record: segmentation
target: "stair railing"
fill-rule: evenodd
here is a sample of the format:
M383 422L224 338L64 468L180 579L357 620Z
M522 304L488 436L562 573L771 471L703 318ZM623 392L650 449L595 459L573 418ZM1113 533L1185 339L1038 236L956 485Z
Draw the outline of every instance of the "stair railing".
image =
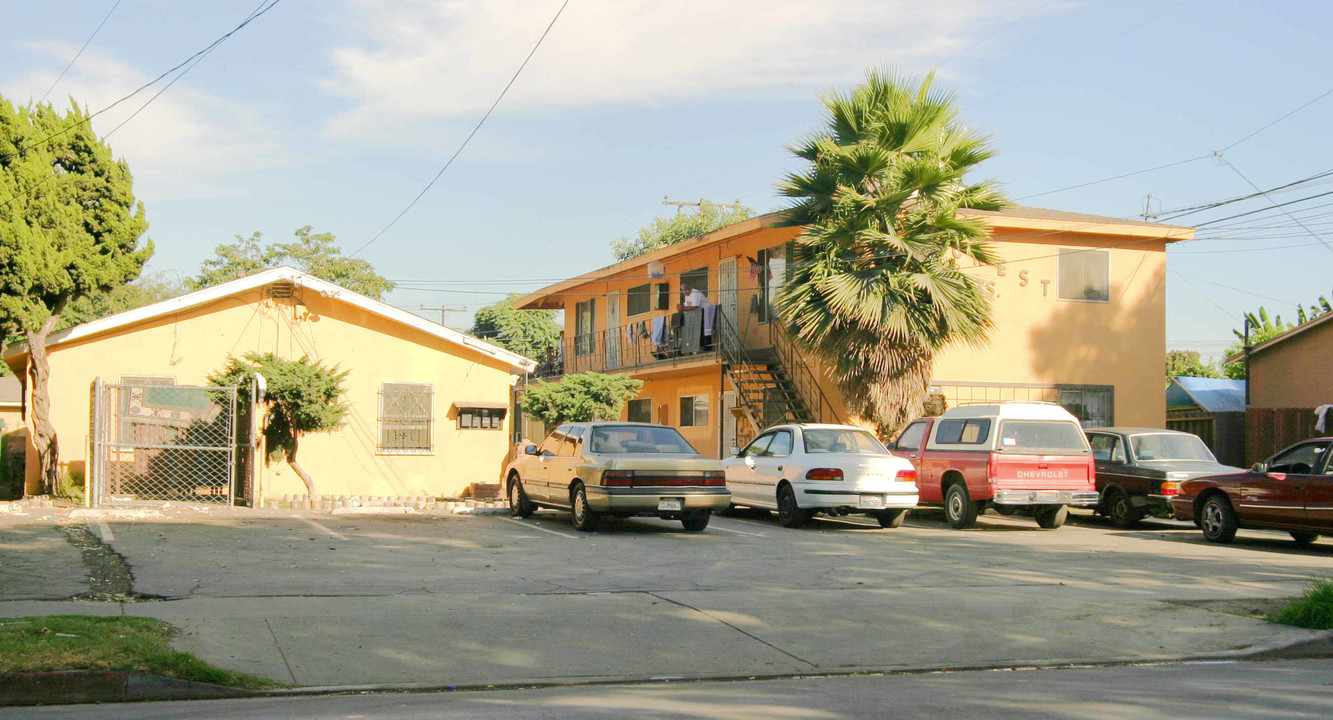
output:
M822 423L842 424L842 420L835 407L824 392L814 372L806 361L804 355L787 334L781 322L776 321L769 324L771 344L780 363L786 372L801 401L811 410L815 420Z

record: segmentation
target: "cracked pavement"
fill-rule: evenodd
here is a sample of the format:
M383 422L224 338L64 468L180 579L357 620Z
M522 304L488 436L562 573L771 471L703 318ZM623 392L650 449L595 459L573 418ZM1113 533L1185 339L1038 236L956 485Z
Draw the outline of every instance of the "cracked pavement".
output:
M684 533L678 524L644 518L611 522L594 535L575 532L564 514L541 512L529 520L441 515L344 516L276 511L178 509L125 515L80 511L28 516L0 515L0 616L70 613L151 615L183 629L175 644L219 665L302 686L396 685L422 687L675 677L749 677L907 669L1158 659L1253 649L1312 637L1311 633L1217 611L1208 601L1294 596L1309 578L1333 571L1333 542L1298 549L1284 535L1244 532L1234 546L1208 545L1192 526L1151 521L1138 530L1119 532L1085 516L1057 531L1041 531L1029 520L985 516L975 531L949 531L938 514L916 513L904 528L886 531L861 520L817 520L808 529L790 530L762 517L716 518L705 533ZM74 600L96 590L79 551L60 534L60 523L77 523L125 562L134 595L163 598L153 602L94 602Z

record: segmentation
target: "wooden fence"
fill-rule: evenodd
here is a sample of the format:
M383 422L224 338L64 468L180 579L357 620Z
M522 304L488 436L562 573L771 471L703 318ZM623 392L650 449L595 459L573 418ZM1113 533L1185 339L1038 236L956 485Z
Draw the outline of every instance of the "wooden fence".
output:
M1248 408L1246 416L1246 453L1247 465L1264 460L1279 450L1299 441L1321 435L1315 428L1316 418L1313 408ZM1323 434L1333 435L1333 427Z

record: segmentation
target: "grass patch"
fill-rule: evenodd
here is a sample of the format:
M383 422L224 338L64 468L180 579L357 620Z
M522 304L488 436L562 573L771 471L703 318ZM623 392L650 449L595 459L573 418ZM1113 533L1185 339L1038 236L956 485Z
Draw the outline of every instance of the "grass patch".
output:
M0 674L64 670L101 670L136 671L185 680L256 689L282 687L281 683L267 679L217 668L188 653L172 650L168 641L177 631L170 624L150 618L58 615L0 619Z
M1301 597L1291 600L1283 607L1267 616L1269 621L1312 629L1327 630L1333 629L1333 580L1325 579L1315 579L1310 582Z

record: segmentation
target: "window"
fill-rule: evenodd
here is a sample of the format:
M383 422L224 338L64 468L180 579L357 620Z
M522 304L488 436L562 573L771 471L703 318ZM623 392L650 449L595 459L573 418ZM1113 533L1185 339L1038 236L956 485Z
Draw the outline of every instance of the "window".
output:
M1088 438L1095 459L1102 462L1125 463L1126 459L1123 445L1118 436L1099 433L1089 433Z
M539 453L545 455L554 456L557 452L564 441L568 426L560 426L547 437L542 443L539 448Z
M559 447L557 454L560 457L575 457L579 455L579 449L582 435L585 429L581 427L575 427L567 430L564 440Z
M682 290L682 303L684 299L683 287L688 287L700 290L706 298L709 294L709 267L704 267L682 273L680 277L680 283Z
M863 430L839 429L804 429L803 434L803 442L806 453L811 454L831 453L869 455L888 455L887 451L880 442L869 433Z
M670 284L666 282L656 283L654 292L656 300L655 310L667 310L671 309L671 301Z
M935 441L940 444L962 444L981 445L987 441L989 435L990 419L968 419L966 420L940 420L938 426L935 437Z
M1001 423L999 452L1006 452L1057 455L1089 455L1088 444L1078 425L1070 421L1006 420Z
M758 286L759 294L758 321L762 324L777 319L776 306L776 296L785 281L787 266L783 245L760 250L758 259L759 269Z
M1187 433L1174 434L1160 433L1132 436L1130 441L1137 459L1142 460L1195 460L1209 462L1216 462L1216 458L1199 437Z
M432 449L432 385L420 383L382 383L380 391L379 433L379 452L409 454L431 453Z
M708 395L693 395L691 396L681 396L680 401L680 427L706 427L708 423Z
M1317 442L1300 445L1278 456L1274 457L1268 468L1268 472L1275 473L1304 474L1313 474L1319 465L1328 446L1328 442Z
M612 454L667 453L686 454L696 454L695 450L674 428L621 425L606 425L594 427L591 434L591 449L593 453Z
M786 457L790 455L793 445L793 440L791 431L787 430L780 430L775 432L771 443L765 451L764 456L771 457Z
M1076 417L1085 428L1114 427L1114 386L1091 386L1071 385L1058 387L1058 403Z
M629 401L627 408L627 421L632 422L651 423L651 416L652 402L650 398L642 398Z
M1063 300L1076 300L1102 302L1109 301L1110 282L1109 277L1109 252L1105 250L1081 250L1063 248L1059 249L1059 282L1058 297Z
M489 407L485 408L460 405L458 413L459 429L502 429L504 418L507 413L506 409Z
M594 331L595 313L595 299L590 299L585 301L576 303L575 332L575 354L580 357L593 354L595 343Z
M927 422L917 422L908 426L900 435L894 445L894 449L906 451L915 452L919 450L926 431L927 426Z
M646 313L651 310L651 301L652 297L651 282L629 288L627 292L627 308L626 312L627 316L633 316Z
M747 456L751 457L764 456L769 445L773 439L774 433L769 433L760 436L751 442L739 455L743 457Z

